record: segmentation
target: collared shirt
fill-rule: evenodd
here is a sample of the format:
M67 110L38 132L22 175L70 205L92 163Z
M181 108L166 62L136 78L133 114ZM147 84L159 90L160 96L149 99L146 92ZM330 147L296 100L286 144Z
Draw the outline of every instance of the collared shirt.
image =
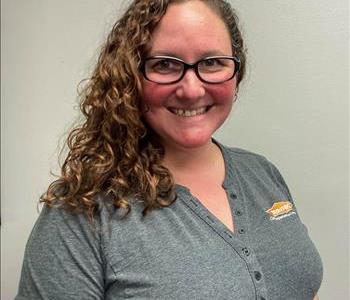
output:
M144 218L141 213L143 206L141 202L133 201L131 213L124 219L119 211L110 207L104 199L100 199L100 209L93 228L84 216L71 214L63 209L45 207L35 225L27 244L17 300L32 299L134 299L264 299L275 300L286 299L311 300L318 291L322 278L322 265L320 257L308 234L307 230L301 221L285 182L276 167L263 157L244 150L220 146L224 157L226 172L223 186L226 191L235 225L235 233L232 232L183 186L175 186L178 198L171 206L153 211Z

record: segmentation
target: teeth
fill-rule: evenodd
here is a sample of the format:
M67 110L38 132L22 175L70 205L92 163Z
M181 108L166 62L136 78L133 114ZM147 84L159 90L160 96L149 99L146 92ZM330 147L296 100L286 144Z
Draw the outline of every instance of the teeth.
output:
M188 117L199 115L200 115L206 112L206 107L203 107L193 110L176 109L174 108L170 110L175 114L179 116Z

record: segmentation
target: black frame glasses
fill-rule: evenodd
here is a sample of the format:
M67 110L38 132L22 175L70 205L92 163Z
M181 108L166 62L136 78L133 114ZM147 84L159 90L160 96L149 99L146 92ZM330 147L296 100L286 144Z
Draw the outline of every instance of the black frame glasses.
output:
M182 80L186 73L190 69L194 69L197 76L202 82L206 83L215 84L219 84L227 81L232 79L239 72L240 68L240 62L238 58L230 56L212 56L204 58L194 63L187 63L180 59L175 57L167 56L153 56L145 59L142 64L140 70L146 80L160 84L173 84L178 82ZM202 74L200 70L200 66L207 62L211 62L216 59L217 61L224 60L230 60L234 62L232 69L232 74L228 73L223 79L217 80L209 80L205 78L206 76ZM158 80L152 77L148 72L148 65L153 61L158 61L164 60L164 62L174 62L183 67L178 70L179 74L177 75L176 79L165 79L166 75L162 80ZM163 75L157 75L161 77Z

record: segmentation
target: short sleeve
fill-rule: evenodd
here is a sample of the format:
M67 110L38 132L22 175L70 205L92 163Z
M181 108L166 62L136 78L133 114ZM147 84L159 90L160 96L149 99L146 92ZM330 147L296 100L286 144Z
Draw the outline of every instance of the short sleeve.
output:
M61 208L50 208L45 205L32 231L26 246L18 293L15 299L20 300L57 299L72 300L85 299L104 299L104 260L99 239L99 228L97 222L91 223L82 215L72 214Z

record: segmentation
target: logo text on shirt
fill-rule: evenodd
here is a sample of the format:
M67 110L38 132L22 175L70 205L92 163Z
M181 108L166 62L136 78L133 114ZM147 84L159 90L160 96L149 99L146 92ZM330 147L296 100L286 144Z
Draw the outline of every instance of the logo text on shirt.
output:
M291 202L287 201L278 201L280 202L275 202L270 209L266 210L266 212L270 215L270 219L273 220L279 220L294 214L296 213L292 211L293 209L293 205Z

